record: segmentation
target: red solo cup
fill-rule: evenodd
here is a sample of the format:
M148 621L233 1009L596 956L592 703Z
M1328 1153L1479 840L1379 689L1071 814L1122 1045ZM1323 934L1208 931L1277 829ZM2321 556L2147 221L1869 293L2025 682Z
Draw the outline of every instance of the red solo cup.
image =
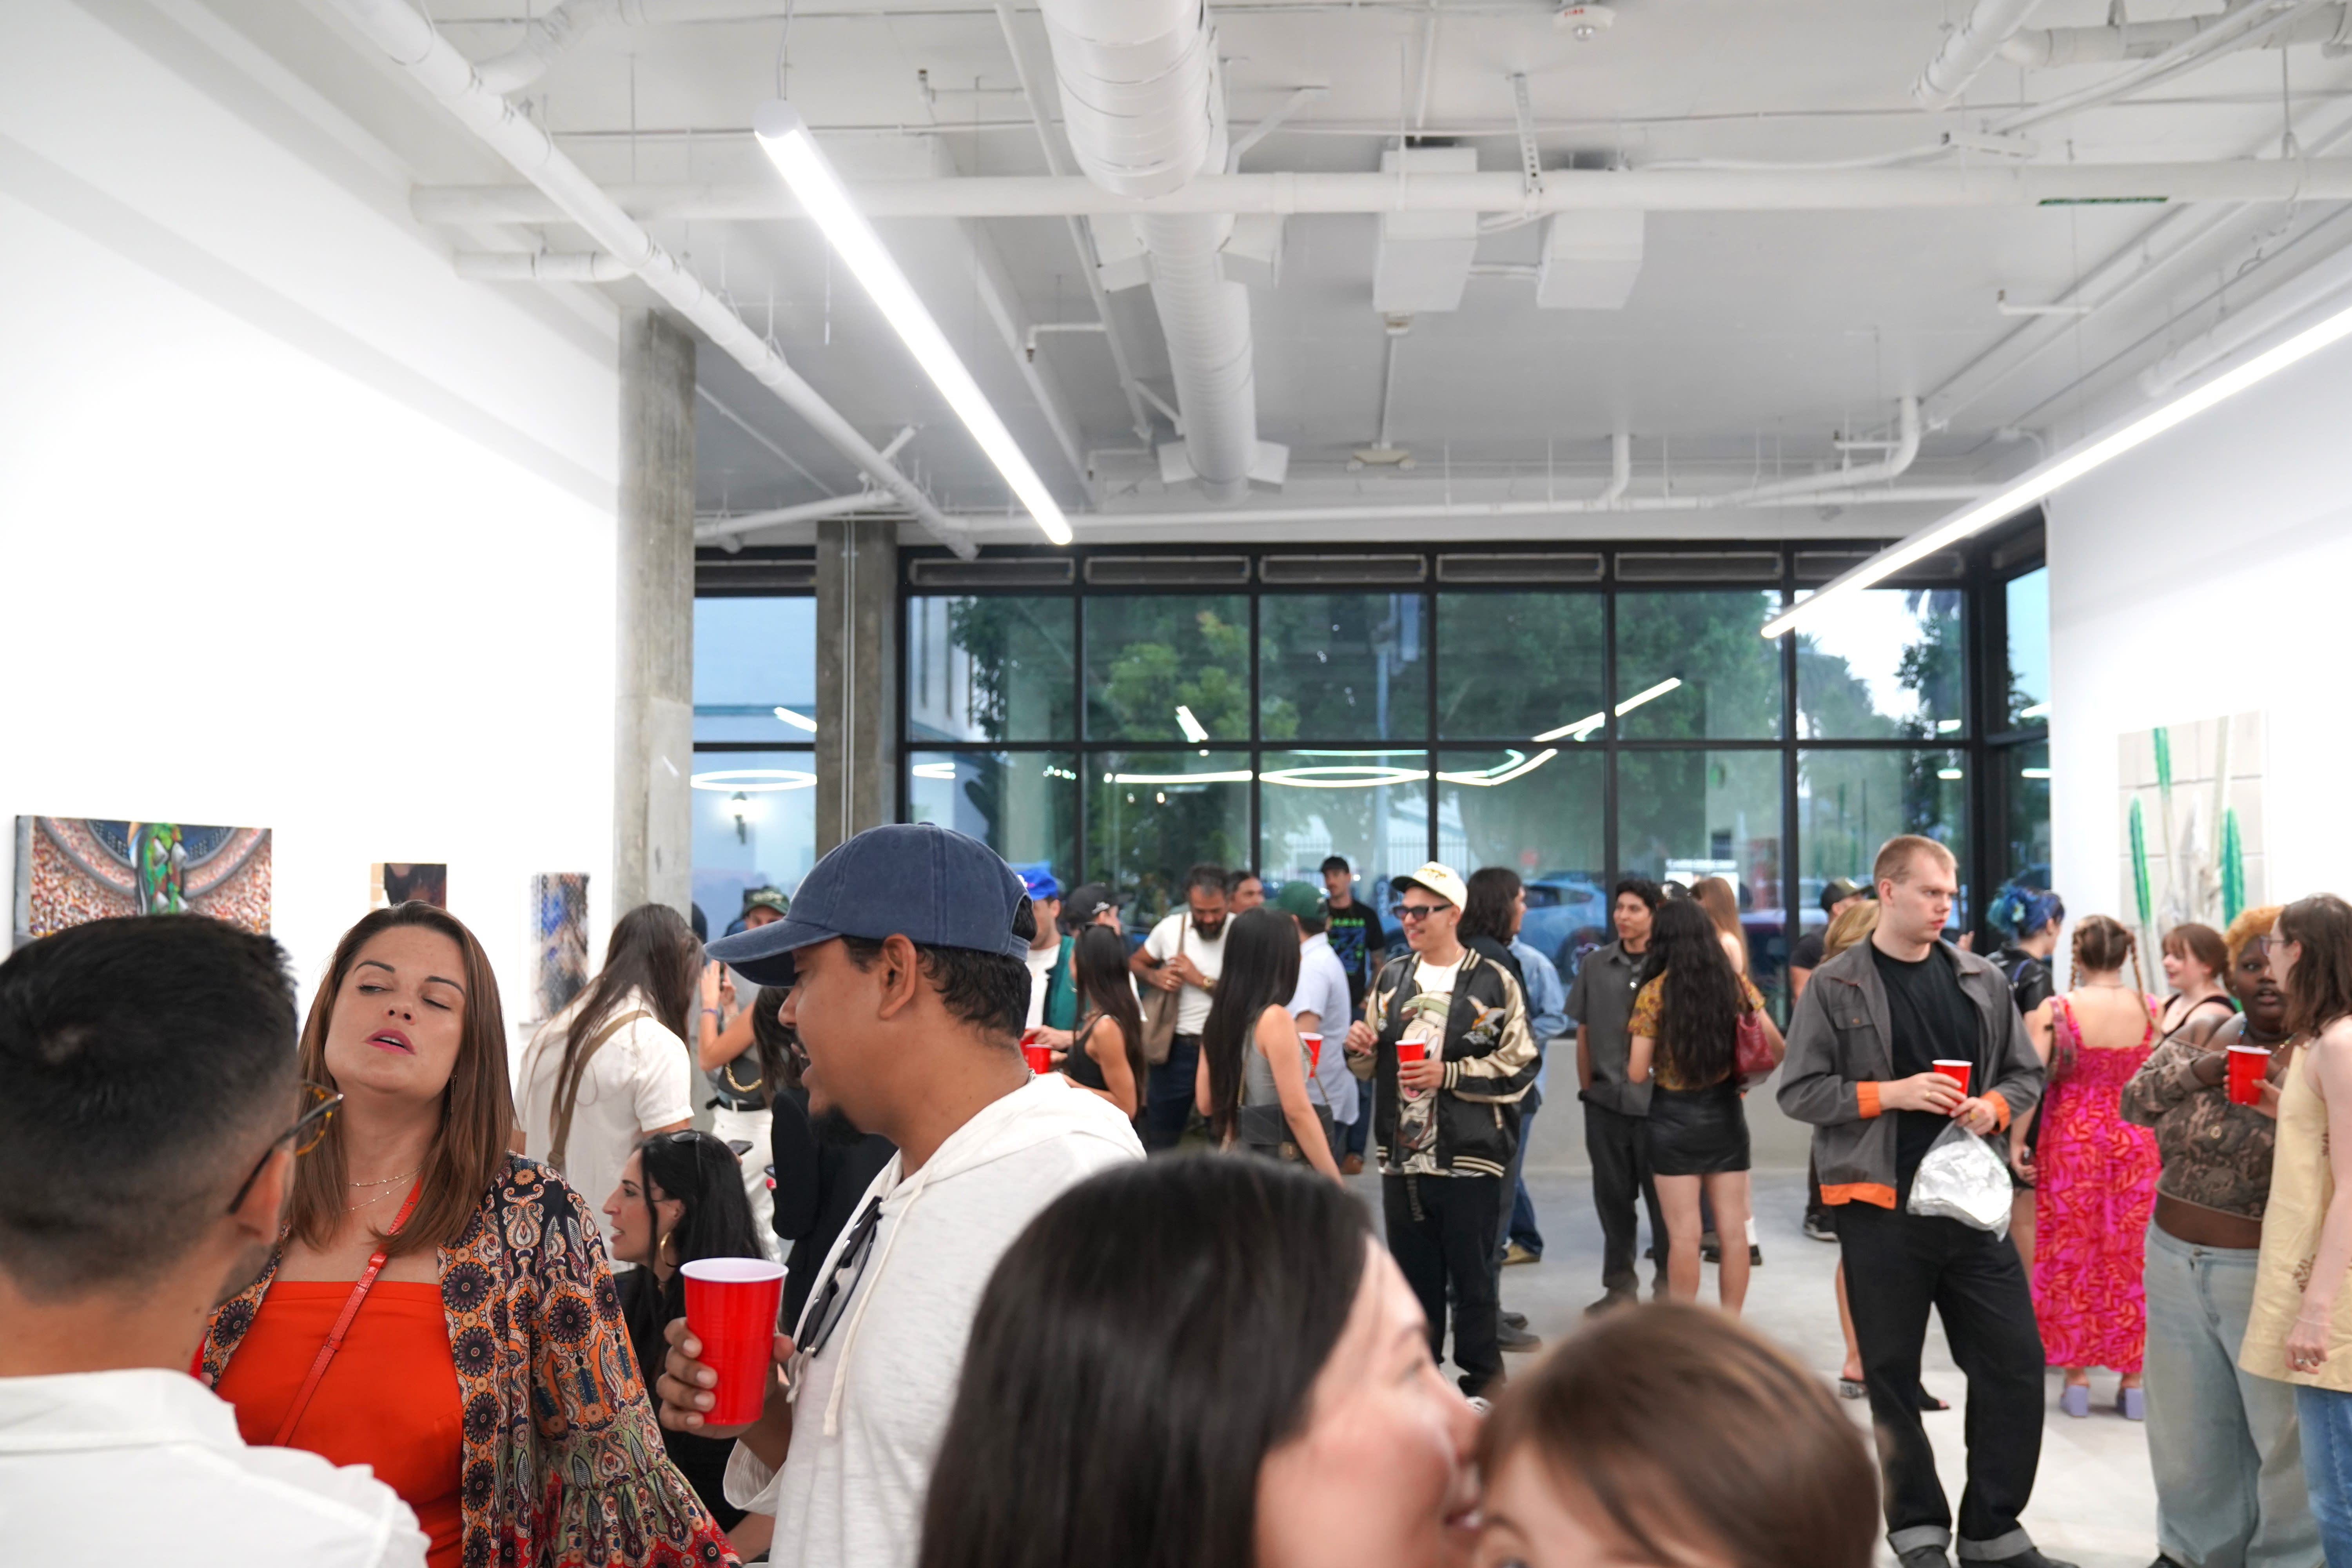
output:
M2228 1049L2226 1092L2229 1102L2251 1106L2260 1104L2262 1085L2265 1079L2272 1052L2268 1048L2248 1045L2232 1045Z
M1024 1039L1022 1050L1030 1069L1034 1075L1042 1076L1053 1071L1052 1049L1049 1046L1033 1043Z
M764 1409L785 1268L761 1259L729 1258L694 1260L684 1265L686 1314L690 1332L702 1343L700 1360L718 1373L711 1408L702 1414L711 1426L739 1426L758 1420Z
M1954 1080L1964 1098L1968 1093L1973 1064L1967 1060L1938 1058L1932 1063L1935 1071Z
M1309 1074L1319 1069L1319 1058L1323 1037L1320 1033L1302 1032L1300 1037L1309 1052Z
M1396 1049L1400 1064L1420 1062L1426 1058L1426 1042L1419 1039L1402 1039L1397 1042Z

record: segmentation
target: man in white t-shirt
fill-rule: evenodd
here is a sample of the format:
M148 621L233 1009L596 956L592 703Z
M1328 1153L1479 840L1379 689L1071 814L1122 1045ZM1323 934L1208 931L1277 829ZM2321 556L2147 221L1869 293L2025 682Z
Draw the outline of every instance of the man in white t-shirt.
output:
M424 1568L427 1542L408 1506L364 1467L339 1468L312 1452L245 1445L234 1409L188 1373L214 1308L240 1291L268 1264L292 1185L297 1150L317 1138L340 1098L298 1082L294 1004L283 951L272 941L200 916L169 915L99 920L31 942L0 965L0 1557L12 1563L102 1563L195 1568Z
M1351 1005L1346 971L1331 947L1327 931L1323 895L1310 883L1296 881L1281 885L1271 903L1291 916L1301 936L1299 980L1288 1007L1302 1032L1320 1033L1323 1041L1309 1086L1309 1095L1332 1142L1335 1164L1341 1157L1339 1131L1356 1120L1359 1087L1346 1064L1343 1042L1350 1019Z
M1145 1146L1155 1153L1177 1147L1192 1114L1200 1037L1210 1010L1212 994L1220 969L1228 910L1225 872L1214 864L1200 864L1189 870L1185 883L1186 909L1163 919L1129 959L1129 969L1148 985L1175 995L1176 1017L1167 1061L1150 1068L1143 1116Z
M734 1505L776 1514L772 1561L846 1568L912 1568L919 1545L923 1500L980 1296L1001 1255L1041 1208L1086 1175L1142 1156L1130 1126L1107 1101L1051 1073L1033 1078L1016 1047L1030 984L1024 963L1036 917L1020 879L986 845L931 824L870 828L826 855L798 888L788 920L712 944L712 953L761 985L792 987L781 1016L799 1031L813 1113L835 1110L898 1147L823 1264L793 1334L775 1342L787 1379L772 1383L763 1416L747 1429L704 1426L713 1379L682 1319L669 1326L670 1351L656 1386L666 1426L739 1438L725 1479Z

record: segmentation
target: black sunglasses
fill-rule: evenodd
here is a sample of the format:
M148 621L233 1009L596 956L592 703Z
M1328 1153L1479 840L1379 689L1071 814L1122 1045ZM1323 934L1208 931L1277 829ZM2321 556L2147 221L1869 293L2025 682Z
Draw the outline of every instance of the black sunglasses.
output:
M295 1139L297 1157L310 1153L323 1138L331 1118L345 1096L322 1085L304 1079L300 1087L310 1103L295 1123L272 1139L237 1190L226 1212L234 1213L240 1205L278 1145Z
M795 1350L801 1356L812 1359L819 1353L844 1315L869 1256L880 1216L881 1197L870 1200L853 1228L835 1268L821 1292L803 1314L800 1328L812 1330L807 1339L795 1332Z

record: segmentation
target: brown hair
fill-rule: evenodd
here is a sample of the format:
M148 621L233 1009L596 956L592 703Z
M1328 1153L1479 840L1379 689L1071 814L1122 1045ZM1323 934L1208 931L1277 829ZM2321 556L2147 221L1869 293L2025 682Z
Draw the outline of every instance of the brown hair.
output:
M1900 883L1908 876L1914 858L1923 854L1932 857L1948 870L1957 871L1957 861L1949 847L1932 838L1916 835L1901 835L1891 838L1883 845L1874 859L1872 875L1873 886L1890 881Z
M2335 895L2318 894L2290 903L2280 911L2274 930L2301 949L2284 982L2288 1029L2294 1034L2315 1037L2335 1020L2352 1015L2352 907Z
M2270 905L2243 910L2229 925L2222 938L2230 968L2233 970L2246 947L2263 936L2270 933L2275 926L2283 906Z
M2145 995L2147 988L2134 934L2115 918L2097 914L2084 917L2077 923L2072 942L2072 983L2079 984L2081 973L2086 969L2102 972L2120 970L2127 960L2131 963L2139 991Z
M1823 962L1866 939L1874 932L1881 911L1875 900L1864 900L1849 907L1832 919L1823 935Z
M1743 954L1747 952L1746 932L1740 921L1737 893L1728 880L1719 876L1701 879L1692 889L1692 898L1708 914L1717 930L1739 942Z
M466 926L439 907L410 900L364 916L340 941L305 1022L299 1046L299 1074L313 1082L336 1085L325 1059L326 1038L340 990L366 944L383 931L417 926L451 938L460 951L466 999L457 1056L444 1093L442 1123L425 1161L418 1207L395 1237L374 1236L392 1258L457 1243L472 1221L485 1195L507 1167L515 1117L509 1083L505 1024L495 973L480 944ZM315 1248L330 1244L344 1215L348 1191L342 1117L331 1118L320 1144L297 1163L289 1222L292 1237Z
M2218 984L2226 973L2231 956L2221 934L2206 924L2188 922L2177 926L2164 933L2160 941L2161 952L2176 958L2191 959L2204 966Z
M1511 1384L1480 1434L1480 1468L1491 1479L1515 1452L1531 1444L1549 1475L1589 1494L1616 1530L1657 1564L1684 1562L1674 1547L1696 1547L1724 1555L1742 1568L1867 1568L1875 1549L1877 1475L1862 1436L1818 1378L1738 1321L1687 1304L1633 1308L1602 1317Z

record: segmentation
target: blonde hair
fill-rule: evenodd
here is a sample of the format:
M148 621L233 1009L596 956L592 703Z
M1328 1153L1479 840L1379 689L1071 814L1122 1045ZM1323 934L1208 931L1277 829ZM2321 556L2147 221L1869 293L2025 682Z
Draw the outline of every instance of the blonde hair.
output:
M1737 893L1727 879L1717 876L1701 879L1692 889L1692 898L1707 915L1719 931L1738 942L1742 954L1747 952L1746 931L1740 921Z
M1830 922L1823 935L1824 961L1867 939L1874 931L1879 917L1880 907L1874 900L1864 900L1839 912Z
M2272 905L2246 909L2230 922L2223 936L2229 967L2233 971L2246 947L2273 930L2284 906Z
M1889 881L1900 883L1907 878L1915 857L1924 854L1934 858L1946 870L1957 872L1957 862L1951 849L1934 838L1915 835L1901 835L1886 840L1875 857L1872 875L1874 886Z

